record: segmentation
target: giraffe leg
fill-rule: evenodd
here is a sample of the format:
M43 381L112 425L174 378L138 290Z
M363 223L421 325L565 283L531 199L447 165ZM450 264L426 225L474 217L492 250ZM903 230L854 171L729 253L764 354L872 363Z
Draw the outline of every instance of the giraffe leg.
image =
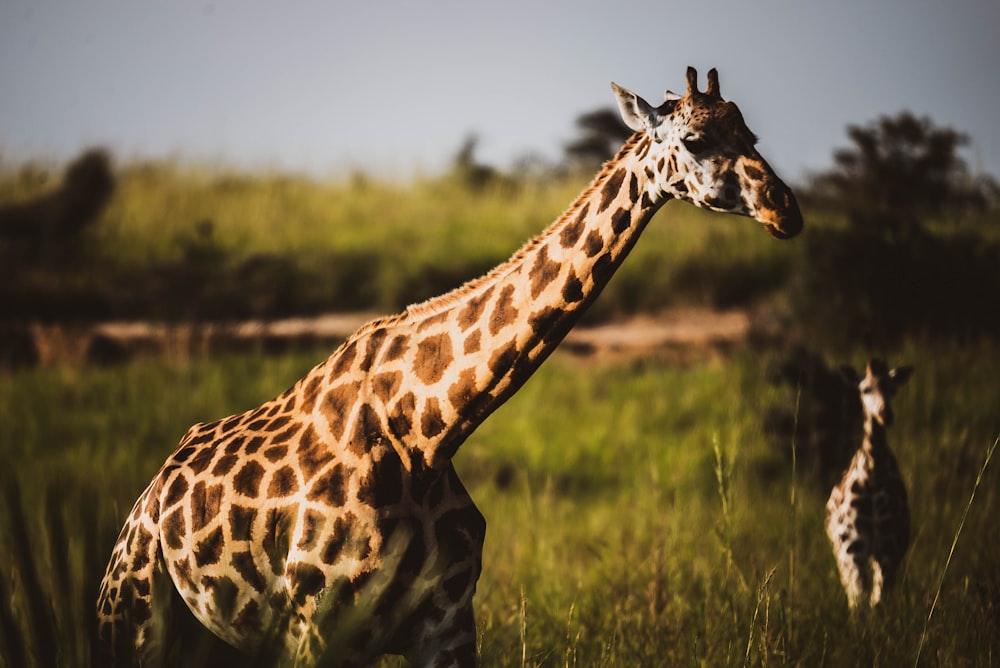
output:
M131 665L155 666L161 664L166 641L165 635L172 585L166 570L160 546L154 486L151 485L135 504L131 516L124 526L112 554L100 590L97 604L98 632L102 657L108 665L124 666Z
M429 668L464 668L477 665L478 654L476 628L471 603L454 615L450 624L433 629L434 636L421 638L420 648L404 655L412 665Z

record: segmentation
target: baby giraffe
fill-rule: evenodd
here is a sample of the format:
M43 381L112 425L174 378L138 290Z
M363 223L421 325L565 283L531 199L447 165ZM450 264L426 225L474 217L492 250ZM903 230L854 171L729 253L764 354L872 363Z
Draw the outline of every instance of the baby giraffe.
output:
M852 612L862 603L873 607L880 602L884 590L890 587L907 549L909 541L910 516L906 489L895 458L887 444L886 429L894 418L889 402L913 371L907 366L889 370L883 360L871 359L863 377L848 366L843 369L845 375L859 390L864 416L864 438L839 483L832 490L826 506L826 530L832 544L840 575Z

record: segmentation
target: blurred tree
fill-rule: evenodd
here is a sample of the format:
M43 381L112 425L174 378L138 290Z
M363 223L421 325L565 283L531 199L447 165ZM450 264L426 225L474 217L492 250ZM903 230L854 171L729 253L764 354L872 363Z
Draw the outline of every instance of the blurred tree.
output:
M618 112L611 107L599 109L581 114L576 120L576 125L580 131L580 136L565 146L566 165L571 169L589 171L595 169L615 155L623 143L631 136L632 132L622 121Z
M908 336L975 336L1000 334L1000 310L983 308L982 296L1000 291L1000 246L969 227L956 225L949 231L927 227L928 220L955 222L972 212L995 206L1000 189L993 178L973 175L959 152L970 141L964 134L904 111L894 117L883 116L868 126L849 126L848 134L854 146L836 151L832 170L814 177L804 199L845 212L849 224L844 228L818 226L805 236L800 265L790 290L790 302L800 323L811 338L846 344L884 345ZM996 221L996 214L982 219Z
M998 191L997 183L988 176L973 176L958 151L969 142L967 136L950 128L936 126L927 118L918 118L907 110L894 117L884 116L868 126L849 126L847 133L855 146L834 152L834 169L813 177L810 190L813 201L834 206L846 212L851 223L893 235L914 233L924 219L944 217L958 218L973 210L985 208Z
M480 139L474 134L470 134L464 140L452 160L452 173L468 188L472 190L479 190L496 181L499 175L494 167L478 162L475 155L476 148Z

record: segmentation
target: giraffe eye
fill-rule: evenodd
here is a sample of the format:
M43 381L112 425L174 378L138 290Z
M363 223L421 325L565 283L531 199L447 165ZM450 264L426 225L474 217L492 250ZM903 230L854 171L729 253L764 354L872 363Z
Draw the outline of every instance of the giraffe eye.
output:
M695 136L691 135L683 139L684 147L690 152L696 154L701 153L709 149L709 143L702 137Z

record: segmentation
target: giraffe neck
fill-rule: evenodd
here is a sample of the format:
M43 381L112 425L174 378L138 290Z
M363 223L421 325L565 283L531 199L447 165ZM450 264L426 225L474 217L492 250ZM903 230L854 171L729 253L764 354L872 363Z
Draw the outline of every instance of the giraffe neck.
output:
M468 435L523 384L554 349L610 280L655 212L667 200L652 179L656 169L644 164L652 142L644 133L635 134L557 221L488 274L444 295L408 308L404 313L366 325L327 361L326 367L351 369L359 395L369 400L352 419L358 424L339 431L365 437L369 448L374 441L388 439L411 472L414 466L444 467ZM329 374L331 385L338 380Z
M873 452L884 450L888 447L887 442L886 430L885 426L872 417L866 417L864 427L864 436L863 447L866 451Z

